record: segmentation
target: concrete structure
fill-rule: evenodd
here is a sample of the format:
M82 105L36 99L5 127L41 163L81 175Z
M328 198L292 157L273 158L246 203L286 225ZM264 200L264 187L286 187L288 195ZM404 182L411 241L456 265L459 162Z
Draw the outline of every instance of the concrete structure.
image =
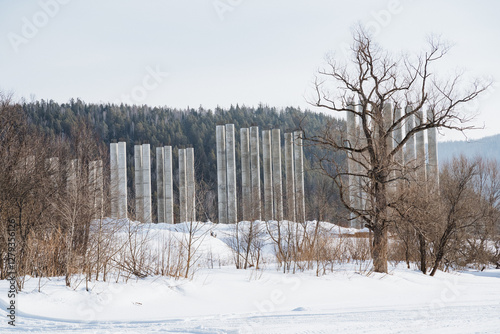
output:
M352 152L347 151L348 184L349 204L353 209L359 209L359 201L360 191L359 182L360 182L359 178L355 175L358 171L358 165L354 159L356 155ZM351 102L347 107L348 111L346 111L346 135L347 143L344 144L348 147L353 148L357 147L356 146L357 138L356 116L354 112L354 106ZM355 214L351 212L350 215L350 223L353 228L356 224L354 220L355 218Z
M186 158L186 214L186 218L188 222L196 222L196 203L195 180L194 153L194 148L188 148L185 150Z
M261 220L261 200L260 177L260 165L259 142L259 128L256 126L252 126L250 129L250 159L251 177L252 201L251 205L252 209L252 220Z
M126 153L126 142L119 142L118 145L118 218L123 219L128 218L127 191L127 176Z
M401 122L402 114L402 110L400 107L396 107L394 114L394 121L399 123L394 130L394 146L395 148L402 142L403 138L403 123ZM395 175L397 178L401 178L402 175L401 170L404 164L403 149L396 152L394 160L395 160L395 164L398 170ZM402 183L399 179L396 183L396 187L401 190Z
M240 140L241 162L242 188L242 221L250 221L252 213L251 212L251 187L250 164L250 158L249 135L249 128L240 128Z
M57 187L59 183L60 170L59 163L59 158L55 157L45 159L45 163L47 171L53 187Z
M164 147L156 147L156 174L157 196L157 221L158 223L166 221L165 212L165 188L164 173L165 175L164 166Z
M286 185L285 189L286 197L286 219L290 221L296 221L295 189L295 180L294 157L294 142L293 133L285 133L285 169Z
M425 135L424 131L420 131L415 134L416 140L416 156L417 178L418 182L425 183L426 179L426 165L425 160L426 162L425 141ZM416 118L416 126L422 125L425 121L423 113L423 108L417 111Z
M273 179L274 219L278 221L282 221L284 219L283 214L283 202L282 179L281 149L281 136L280 129L273 129L271 141L272 141L272 169L273 173L272 177Z
M119 183L118 177L119 179L118 172L118 143L110 143L110 198L111 214L110 212L111 218L117 219L119 214L118 215L119 209L118 210L119 197L119 193L118 189Z
M226 146L226 166L227 164L226 173L227 179L226 183L227 189L227 222L232 224L237 223L238 219L237 212L237 199L236 176L236 165L235 142L235 131L234 124L225 124Z
M143 176L143 168L142 159L143 155L142 150L142 145L134 145L134 178L135 200L135 218L137 221L144 222L144 199Z
M439 170L438 161L437 138L437 128L430 128L432 129L427 129L427 133L428 143L427 145L428 151L427 180L429 185L430 186L439 191ZM432 120L433 114L433 110L428 110L427 115L428 119Z
M143 170L142 168L144 202L143 206L144 210L144 222L151 223L153 219L152 210L152 201L151 178L151 163L150 144L142 144L142 162Z
M394 148L394 133L391 129L393 122L393 109L391 103L386 103L383 108L384 128L384 133L387 133L386 142L386 156L390 155ZM394 158L391 158L390 161L390 166L389 164L390 170L388 176L388 180L395 180L396 176L394 162ZM391 182L387 185L387 189L390 195L395 195L397 188L397 182Z
M264 212L263 217L265 221L274 220L273 197L272 167L271 135L271 130L262 130L262 144L263 164L264 198Z
M151 175L150 146L150 144L134 145L134 174L135 200L135 206L136 220L146 223L152 222L152 206Z
M70 196L71 199L75 199L72 197L76 196L78 189L78 183L79 169L80 165L78 159L73 159L69 161L67 180L67 191Z
M298 222L305 222L305 210L304 177L303 154L303 140L302 142L303 132L301 131L294 131L294 151L295 173L295 178L296 210L296 218Z
M406 143L405 145L404 158L404 162L406 169L405 173L411 173L407 177L414 180L414 175L413 171L412 171L415 165L416 161L416 150L415 135L412 135ZM410 133L415 126L415 117L412 113L412 109L410 105L405 108L405 114L409 115L406 120L406 134Z
M165 146L164 149L163 182L163 189L165 201L165 205L164 207L165 213L164 218L165 216L164 222L170 224L174 223L173 195L173 186L172 151L172 146Z
M367 196L364 190L366 186L365 178L360 175L366 175L366 170L360 162L366 163L366 159L363 159L362 153L354 153L353 155L356 161L360 161L355 163L355 171L359 176L355 176L355 202L354 206L362 211L366 210ZM354 146L358 148L365 144L365 141L363 140L361 124L357 122L355 133L356 135L355 142ZM352 226L358 228L362 228L363 224L362 218L352 222ZM355 119L359 119L356 116Z
M217 125L216 130L216 142L217 164L218 203L218 211L219 223L224 224L228 224L227 209L227 171L226 148L226 142L225 125Z
M187 198L186 193L187 195L186 182L186 149L178 149L179 161L179 205L180 223L187 222Z
M94 214L92 219L101 219L103 216L103 167L102 160L95 161L91 161L89 164L89 175L90 197L92 202Z

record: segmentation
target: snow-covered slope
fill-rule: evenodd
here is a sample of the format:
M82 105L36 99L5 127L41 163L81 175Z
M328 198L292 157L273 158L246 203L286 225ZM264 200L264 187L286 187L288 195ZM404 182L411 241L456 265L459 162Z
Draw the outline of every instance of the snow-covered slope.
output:
M61 333L65 332L88 333L345 333L492 333L500 332L500 270L487 270L483 272L439 273L433 278L413 270L393 266L387 275L364 272L364 266L349 264L335 267L334 272L317 278L313 270L294 274L284 274L278 271L274 263L270 262L272 248L268 246L267 260L262 269L239 270L223 263L231 261L232 253L225 241L234 227L206 224L203 228L216 233L217 238L209 234L202 241L202 253L221 259L212 268L200 267L192 280L156 276L117 282L92 282L90 292L86 291L84 282L75 277L73 288L66 288L64 278L38 279L28 277L24 291L17 296L18 311L15 330L23 332ZM183 234L186 226L160 224L141 227L157 238L169 232ZM0 294L1 311L0 333L14 332L6 319L7 293ZM0 291L7 291L8 281L0 281ZM342 233L354 233L343 229Z

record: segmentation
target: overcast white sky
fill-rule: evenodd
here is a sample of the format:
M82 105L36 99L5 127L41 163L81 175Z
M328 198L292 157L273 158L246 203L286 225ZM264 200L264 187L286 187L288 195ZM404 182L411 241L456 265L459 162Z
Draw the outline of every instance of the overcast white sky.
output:
M53 99L58 102L66 102L71 98L80 98L87 102L122 102L178 107L213 108L218 105L225 107L236 103L254 106L262 103L277 107L292 106L314 109L307 104L305 97L311 93L315 72L324 62L325 54L332 51L343 58L346 45L351 45L351 30L358 21L369 28L382 46L392 50L418 51L424 49L428 34L440 34L455 45L444 64L443 71L453 67L465 68L476 76L497 80L500 76L500 2L493 0L472 1L460 0L371 0L345 1L323 0L88 0L42 0L36 1L0 0L0 90L15 92L17 98ZM500 133L500 84L473 106L481 112L475 124L486 128L467 133L470 139ZM461 135L446 132L440 140L463 139Z

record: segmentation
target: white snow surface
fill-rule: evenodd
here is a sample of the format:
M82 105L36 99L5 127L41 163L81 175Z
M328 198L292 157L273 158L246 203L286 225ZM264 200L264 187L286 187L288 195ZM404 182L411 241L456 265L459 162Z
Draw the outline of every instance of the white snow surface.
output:
M264 246L265 262L262 269L237 270L231 263L233 254L227 242L234 227L230 225L222 226L208 223L203 226L204 231L212 230L218 237L207 235L203 240L200 249L204 257L210 256L214 268L207 268L204 258L192 279L176 279L157 276L118 282L91 282L91 291L85 291L85 283L75 277L71 288L65 286L64 277L38 279L27 276L25 287L16 297L16 327L8 325L6 316L8 281L0 281L0 333L30 332L45 333L314 333L500 333L500 270L471 271L448 273L438 272L435 277L429 277L413 269L407 269L402 266L391 267L389 274L368 273L358 265L350 264L335 267L334 272L318 277L311 271L283 275L272 261L272 245ZM181 237L186 225L152 224L139 226L157 239L169 232ZM358 230L334 227L339 233L352 234Z

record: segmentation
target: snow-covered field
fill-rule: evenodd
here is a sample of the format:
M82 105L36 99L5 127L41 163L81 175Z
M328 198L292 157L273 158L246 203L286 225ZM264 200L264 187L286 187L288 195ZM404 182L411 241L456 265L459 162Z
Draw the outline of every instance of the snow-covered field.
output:
M220 261L213 269L199 268L192 280L161 277L134 278L126 282L92 282L90 292L85 291L85 284L75 278L73 288L65 287L64 278L42 279L28 278L24 290L16 297L18 309L15 328L8 325L6 316L8 281L0 281L0 309L0 332L77 333L500 333L500 270L486 270L482 272L438 273L435 278L401 267L392 267L387 275L359 272L360 267L350 263L336 267L334 272L317 278L314 271L285 274L278 271L273 263L267 262L261 270L239 270ZM204 239L204 250L219 258L229 260L232 254L224 242L224 228L216 227L218 238L208 237ZM153 227L154 235L172 228L162 225Z

